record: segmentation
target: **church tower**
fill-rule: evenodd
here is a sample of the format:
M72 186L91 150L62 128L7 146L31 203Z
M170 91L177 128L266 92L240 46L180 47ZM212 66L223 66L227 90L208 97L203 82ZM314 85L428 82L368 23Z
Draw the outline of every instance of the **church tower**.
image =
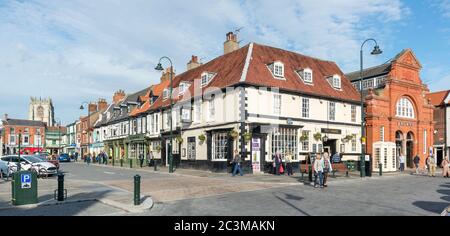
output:
M31 97L31 100L29 105L28 118L30 120L46 122L47 126L52 126L55 124L54 115L54 109L51 98L45 99L38 98L34 97Z

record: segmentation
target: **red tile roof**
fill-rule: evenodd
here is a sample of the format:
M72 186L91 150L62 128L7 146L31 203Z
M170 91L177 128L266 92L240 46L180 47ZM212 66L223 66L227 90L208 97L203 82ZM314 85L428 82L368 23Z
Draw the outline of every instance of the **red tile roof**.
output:
M433 92L435 93L430 93L426 95L427 99L430 99L431 104L435 106L438 106L443 104L448 95L450 91L450 90L443 90L445 91Z
M200 84L200 77L203 72L208 72L215 73L215 75L208 85L202 88L201 91L209 90L213 88L223 88L241 83L256 86L273 87L277 87L284 90L318 96L356 102L360 100L360 94L345 77L343 73L334 62L322 60L277 48L252 43L233 52L218 57L207 63L176 76L173 80L173 102L191 98L194 93L194 87L199 90ZM157 100L147 109L141 109L138 111L143 112L169 106L170 104L169 99L163 99L161 95L164 88L168 88L168 82L162 87L158 87L161 91ZM285 79L277 79L273 77L272 73L267 66L275 61L281 61L284 65L284 75ZM313 72L313 85L306 85L301 79L296 71L300 70L305 68L310 68ZM192 83L188 90L191 96L179 97L177 93L177 88L179 83L185 81ZM331 87L326 78L336 74L341 76L341 89L337 90ZM252 48L247 73L243 77L244 68L250 48ZM245 81L240 80L245 77Z

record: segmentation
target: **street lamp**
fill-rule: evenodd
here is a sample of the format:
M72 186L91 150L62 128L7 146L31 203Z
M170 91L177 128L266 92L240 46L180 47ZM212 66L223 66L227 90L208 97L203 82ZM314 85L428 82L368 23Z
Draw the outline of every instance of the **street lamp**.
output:
M173 158L172 151L173 139L172 134L173 136L172 123L172 111L173 107L172 100L172 83L173 69L173 65L171 59L165 56L164 56L159 59L159 62L155 68L155 70L159 71L163 71L165 69L162 67L161 60L164 59L165 59L169 61L170 63L170 92L169 96L170 104L170 113L169 117L170 125L170 135L169 153L169 173L173 173Z
M89 147L90 143L89 134L90 118L90 114L89 103L87 102L82 102L82 103L79 109L82 110L84 110L84 108L83 104L86 104L88 108L87 107L88 112L87 121L88 122L87 127L87 145L86 150L89 154ZM81 156L83 159L83 149L81 146Z
M377 55L382 54L382 49L381 51L375 39L367 39L362 43L360 51L360 83L361 103L361 147L360 168L360 174L361 178L366 176L365 169L365 144L366 140L365 133L365 122L364 101L364 93L362 85L363 85L363 48L366 43L370 41L374 42L375 44L373 51L370 53L373 55Z

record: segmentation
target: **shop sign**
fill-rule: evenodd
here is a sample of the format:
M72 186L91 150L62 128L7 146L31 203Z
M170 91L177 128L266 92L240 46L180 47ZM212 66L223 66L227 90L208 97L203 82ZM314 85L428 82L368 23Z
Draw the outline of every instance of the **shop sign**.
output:
M252 138L252 164L253 172L260 172L260 163L261 139L259 138Z
M341 130L337 129L333 129L323 128L321 130L322 133L335 134L340 134L342 133Z

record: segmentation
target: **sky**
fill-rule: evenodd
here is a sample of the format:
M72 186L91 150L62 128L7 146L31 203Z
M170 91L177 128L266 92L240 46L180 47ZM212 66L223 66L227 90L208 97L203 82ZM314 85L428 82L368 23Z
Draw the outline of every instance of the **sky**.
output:
M406 48L412 48L423 67L421 77L431 91L450 89L450 0L372 0L368 1L354 0L261 0L257 1L231 0L175 0L167 1L145 0L73 0L69 1L53 0L0 0L0 116L5 113L14 118L26 118L30 97L51 97L55 108L55 116L65 123L71 123L86 112L79 109L82 102L97 101L100 97L111 101L114 92L122 88L127 93L132 93L159 82L160 73L153 69L161 56L171 57L177 74L184 72L191 55L196 55L205 63L222 54L226 32L237 31L241 47L252 42L276 47L327 60L335 61L345 73L359 70L359 52L361 44L367 38L375 38L384 52L378 56L369 55L373 45L369 44L364 47L366 67L384 63Z

